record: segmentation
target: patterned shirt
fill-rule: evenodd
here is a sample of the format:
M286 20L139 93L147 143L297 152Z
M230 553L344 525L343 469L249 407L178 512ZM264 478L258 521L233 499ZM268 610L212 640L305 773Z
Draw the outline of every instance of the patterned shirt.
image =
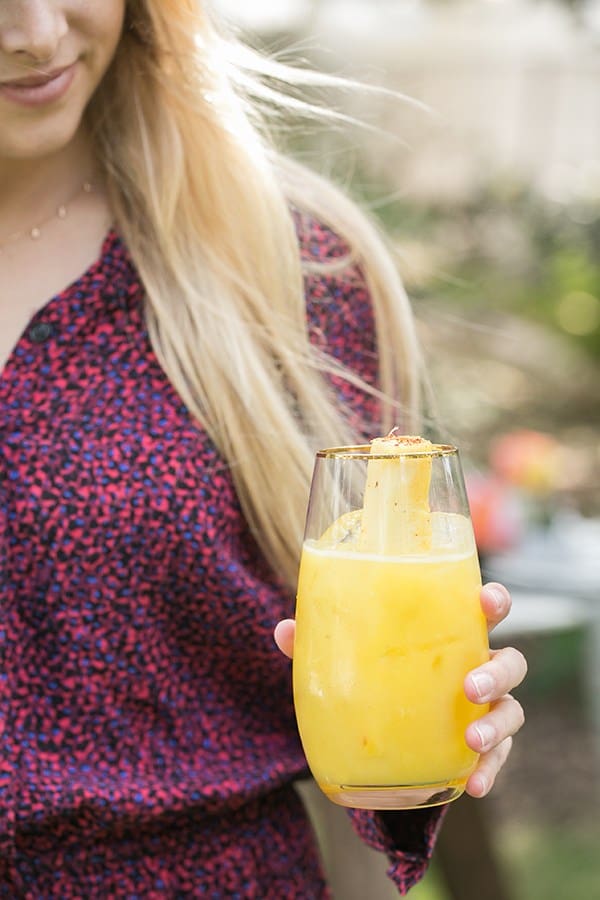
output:
M293 598L282 588L261 555L244 520L227 466L203 429L194 421L157 362L144 323L142 286L124 244L114 229L106 236L99 259L81 277L33 316L0 377L0 742L0 896L32 898L236 898L317 900L328 896L308 821L291 781L307 774L292 709L289 662L275 649L272 634L276 621L293 614ZM376 380L374 330L369 296L358 268L347 267L343 274L306 277L307 316L311 338L368 380ZM380 814L352 812L353 823L365 841L389 854L391 876L403 894L423 874L441 819L440 809ZM336 258L347 252L337 236L311 219L297 216L301 253L306 260ZM358 422L372 416L371 402L355 387L333 380Z

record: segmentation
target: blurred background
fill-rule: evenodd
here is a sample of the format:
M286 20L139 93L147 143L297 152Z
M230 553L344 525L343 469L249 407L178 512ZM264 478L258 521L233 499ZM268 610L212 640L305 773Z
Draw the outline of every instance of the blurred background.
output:
M252 0L218 0L216 6L250 43L282 59L389 89L406 98L361 89L313 90L309 98L358 120L360 125L293 123L288 145L303 161L338 180L382 221L390 235L418 320L435 394L439 431L461 446L480 553L486 577L504 581L515 594L512 620L499 629L497 644L512 643L527 652L531 674L517 694L527 711L527 723L491 798L478 805L476 830L489 836L490 859L482 869L465 846L444 851L414 895L415 900L593 900L600 896L600 395L600 0ZM362 888L354 875L354 896L372 899L394 896L387 886ZM472 873L473 893L456 882L451 859ZM336 896L345 900L352 888L340 887ZM330 865L347 868L336 856Z

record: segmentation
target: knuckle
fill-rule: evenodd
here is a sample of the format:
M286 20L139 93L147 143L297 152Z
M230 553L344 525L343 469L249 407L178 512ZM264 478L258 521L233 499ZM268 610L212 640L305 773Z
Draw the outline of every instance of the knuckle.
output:
M527 674L528 670L528 663L526 658L521 651L517 650L517 652L519 655L519 659L522 671L522 675L523 679Z
M527 670L527 662L525 657L521 650L513 646L509 646L511 647L506 648L515 662L518 663L520 669Z
M522 727L525 721L525 713L523 708L520 702L513 697L511 697L512 702L513 706L513 713L519 729Z
M510 593L508 589L503 585L499 585L498 587L502 595L503 599L503 608L506 614L509 612L512 606L512 598Z
M494 596L497 606L497 611L498 615L505 617L510 610L512 603L512 599L509 591L505 586L497 582L489 582L484 587L486 591Z
M500 661L505 682L515 686L523 680L527 672L527 662L522 652L514 647L510 646L505 648L500 655Z
M503 761L501 757L498 753L490 754L490 755L486 763L485 770L485 774L488 786L488 791L491 790L494 785L497 775L502 765Z
M500 767L504 765L508 758L512 749L513 743L513 737L509 736L505 741L501 758Z
M495 660L498 669L499 683L505 687L511 686L513 665L511 654L511 648L506 648L505 652L498 655Z

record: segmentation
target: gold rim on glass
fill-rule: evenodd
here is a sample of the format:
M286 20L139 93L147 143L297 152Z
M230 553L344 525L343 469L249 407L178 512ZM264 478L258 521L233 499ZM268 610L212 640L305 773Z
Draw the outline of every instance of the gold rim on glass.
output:
M402 458L440 457L458 453L457 447L449 444L436 444L429 448L418 451L403 452L384 454L371 454L369 444L328 448L317 451L316 458L361 459L370 460L381 459Z

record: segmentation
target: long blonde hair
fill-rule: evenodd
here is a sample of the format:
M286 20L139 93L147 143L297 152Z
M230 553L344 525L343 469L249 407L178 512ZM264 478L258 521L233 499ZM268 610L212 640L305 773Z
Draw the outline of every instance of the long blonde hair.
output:
M293 69L269 66L269 83L249 70L262 67L260 57L246 49L242 68L232 62L236 42L219 27L204 3L194 0L130 0L122 39L111 68L88 111L116 222L144 284L149 333L160 364L192 414L201 423L228 463L247 522L274 571L290 585L295 579L315 447L357 441L326 383L331 372L359 382L358 378L312 347L307 335L303 272L291 205L314 215L340 234L349 247L348 258L335 266L360 262L373 300L378 336L382 429L399 422L411 428L419 405L419 355L411 311L391 257L375 225L333 184L280 153L270 138L265 105L299 105L273 86L273 73L281 81L294 77Z

